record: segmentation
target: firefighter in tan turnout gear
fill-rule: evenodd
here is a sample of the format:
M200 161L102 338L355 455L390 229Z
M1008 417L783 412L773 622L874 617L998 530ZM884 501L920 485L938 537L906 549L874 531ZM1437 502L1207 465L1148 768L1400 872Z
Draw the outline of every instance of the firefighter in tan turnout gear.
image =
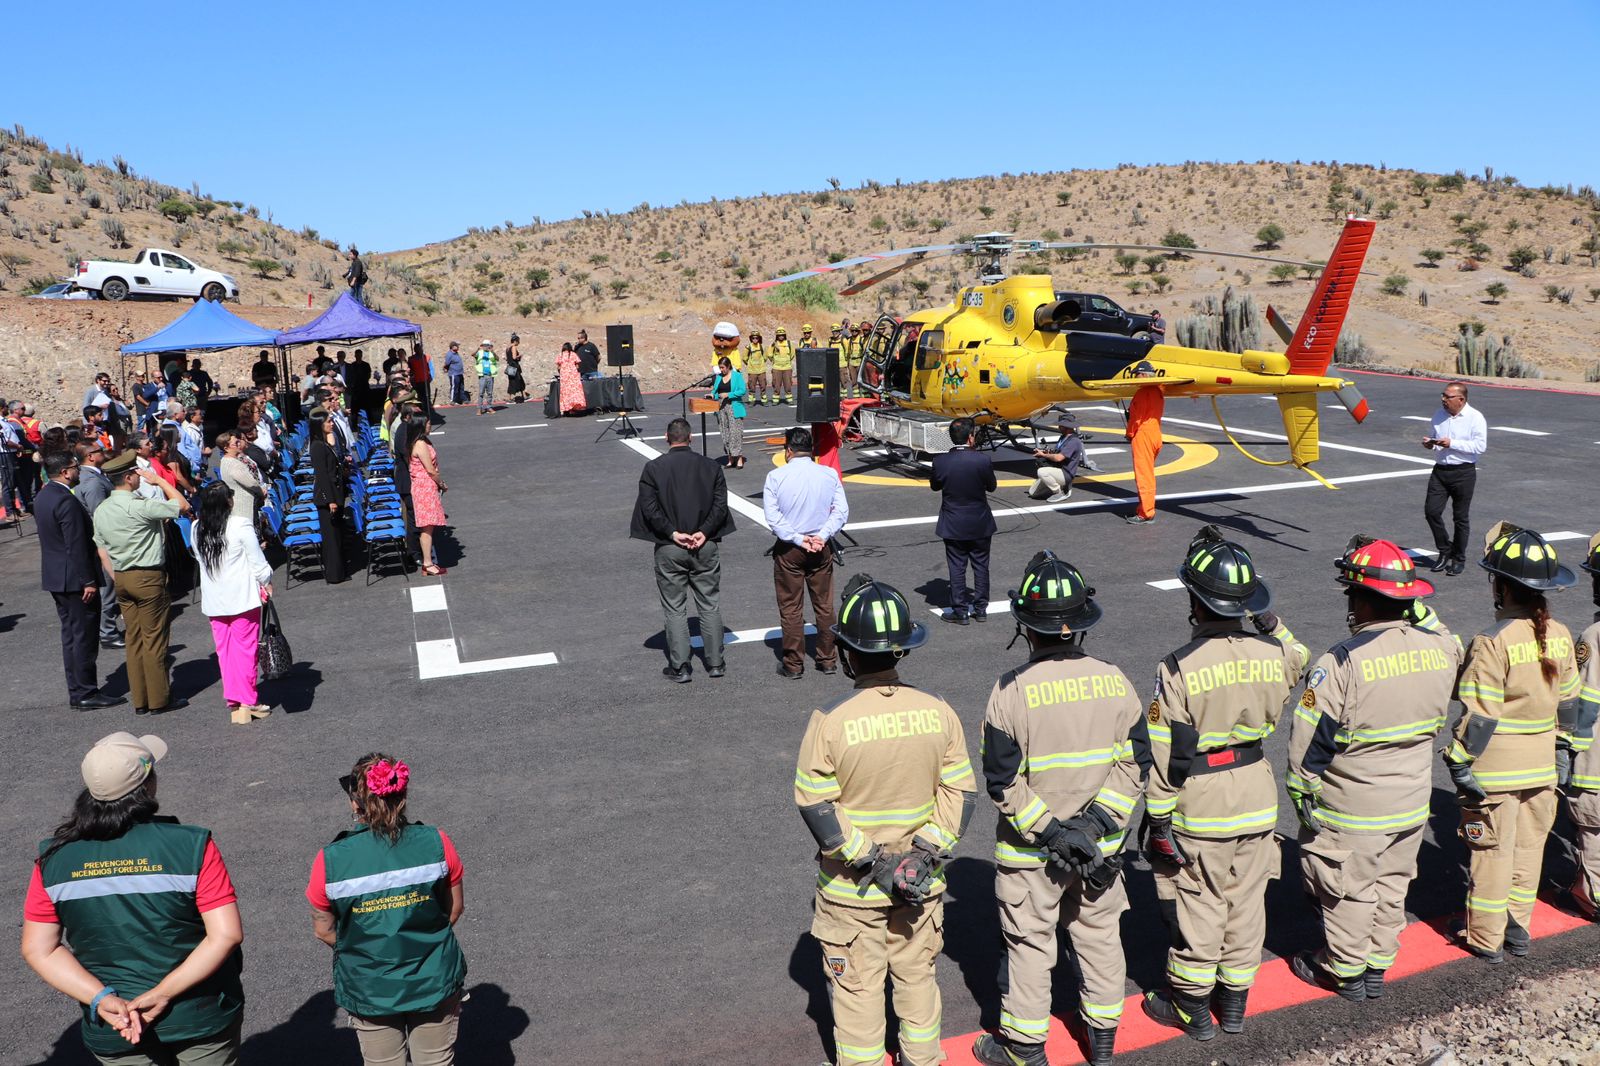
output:
M1354 1000L1382 996L1384 974L1393 964L1406 921L1405 901L1430 813L1434 739L1444 727L1463 653L1459 644L1432 613L1429 629L1408 620L1416 599L1434 594L1433 585L1417 576L1412 559L1393 542L1357 536L1336 565L1347 603L1347 619L1352 635L1317 659L1293 714L1286 786L1302 826L1299 838L1304 884L1321 911L1326 947L1293 957L1290 968L1302 979Z
M969 821L975 802L975 780L958 717L945 701L901 682L896 662L927 639L926 627L913 621L904 597L892 587L859 574L846 585L834 633L844 650L843 666L856 685L853 694L830 708L813 712L802 741L795 776L795 801L820 850L812 934L821 946L825 974L831 985L837 1064L879 1064L885 1059L885 980L892 978L900 1060L906 1066L931 1066L944 1058L940 1048L941 1003L934 963L943 943L943 866Z
M1464 938L1466 950L1493 963L1502 963L1504 951L1520 957L1529 951L1529 925L1538 887L1545 842L1555 817L1558 778L1570 771L1578 718L1580 684L1570 631L1550 617L1544 593L1575 585L1576 575L1558 562L1555 550L1539 534L1502 522L1489 531L1481 567L1491 572L1496 624L1472 640L1456 691L1464 712L1443 757L1459 795L1462 835L1469 849L1469 877Z
M1577 876L1570 890L1570 898L1580 913L1593 921L1600 917L1596 901L1600 894L1600 751L1593 747L1593 730L1600 715L1600 611L1596 611L1594 623L1585 629L1575 649L1575 657L1580 673L1580 688L1578 718L1571 747L1573 752L1570 779L1564 782L1569 817L1574 827L1578 867ZM1600 608L1600 533L1590 539L1588 555L1580 566L1592 576L1594 605Z
M972 1051L977 1060L990 1066L1048 1066L1044 1045L1049 1026L1058 926L1069 933L1082 977L1078 1009L1086 1027L1090 1064L1110 1063L1123 1004L1126 969L1119 922L1129 903L1121 874L1123 841L1131 813L1143 790L1143 775L1134 756L1134 733L1143 740L1141 703L1122 670L1083 652L1084 635L1103 615L1079 571L1047 551L1034 556L1011 598L1011 611L1030 651L1028 663L1001 676L988 699L984 725L983 766L988 792L1000 810L996 849L996 892L1009 965L998 1036L980 1035Z
M1177 575L1189 591L1193 640L1162 660L1147 718L1152 764L1146 799L1147 852L1156 876L1157 897L1172 938L1166 970L1168 988L1147 994L1141 1006L1149 1016L1200 1041L1214 1038L1213 1010L1224 1032L1242 1032L1248 994L1259 967L1265 931L1264 893L1281 860L1273 835L1278 811L1277 785L1262 751L1306 662L1307 651L1269 609L1272 597L1246 551L1207 525L1193 541ZM1245 631L1246 617L1258 632Z

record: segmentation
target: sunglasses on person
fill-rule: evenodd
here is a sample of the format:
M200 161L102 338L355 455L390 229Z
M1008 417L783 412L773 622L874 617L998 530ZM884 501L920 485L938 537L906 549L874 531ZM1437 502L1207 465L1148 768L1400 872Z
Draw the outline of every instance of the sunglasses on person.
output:
M342 791L349 795L353 796L356 785L356 778L354 774L345 774L338 777L338 783Z

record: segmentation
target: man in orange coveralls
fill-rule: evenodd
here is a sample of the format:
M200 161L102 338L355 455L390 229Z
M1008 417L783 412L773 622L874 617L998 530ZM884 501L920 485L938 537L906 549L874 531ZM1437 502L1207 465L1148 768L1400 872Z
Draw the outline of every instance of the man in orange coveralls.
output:
M1138 389L1132 397L1125 436L1131 442L1135 477L1139 500L1136 514L1124 517L1131 524L1145 524L1155 521L1155 497L1156 491L1155 462L1162 445L1160 422L1164 409L1164 398L1160 386L1148 385ZM1153 379L1156 375L1155 369L1147 361L1142 361L1132 369L1132 377Z

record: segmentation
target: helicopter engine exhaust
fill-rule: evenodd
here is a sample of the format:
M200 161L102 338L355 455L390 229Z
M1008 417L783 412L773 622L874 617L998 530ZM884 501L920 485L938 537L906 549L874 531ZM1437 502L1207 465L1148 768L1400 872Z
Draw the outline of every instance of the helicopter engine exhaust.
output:
M1034 325L1036 330L1050 332L1059 332L1065 329L1079 318L1082 309L1078 301L1069 299L1055 301L1039 306L1034 313Z

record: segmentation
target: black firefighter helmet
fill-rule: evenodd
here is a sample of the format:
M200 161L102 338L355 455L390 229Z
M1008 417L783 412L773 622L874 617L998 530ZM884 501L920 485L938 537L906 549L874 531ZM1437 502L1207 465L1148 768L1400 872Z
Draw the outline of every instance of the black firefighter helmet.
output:
M1249 554L1244 548L1224 538L1215 525L1205 525L1189 544L1184 563L1177 569L1176 577L1211 611L1223 617L1241 617L1266 611L1271 603L1270 589L1261 579Z
M1584 561L1579 565L1582 569L1600 578L1600 532L1590 539L1588 547L1588 553Z
M1064 637L1090 628L1101 620L1103 612L1093 598L1095 590L1089 586L1077 568L1055 556L1053 552L1045 549L1034 556L1025 569L1020 588L1009 592L1012 615L1020 625L1043 634Z
M1576 584L1576 573L1558 562L1556 551L1539 533L1521 528L1508 522L1498 522L1486 535L1484 556L1479 562L1480 567L1528 589L1541 592L1567 588Z
M894 653L908 651L922 645L928 639L926 626L913 621L907 601L894 587L858 573L844 586L838 620L831 630L838 641L855 650L866 653Z

